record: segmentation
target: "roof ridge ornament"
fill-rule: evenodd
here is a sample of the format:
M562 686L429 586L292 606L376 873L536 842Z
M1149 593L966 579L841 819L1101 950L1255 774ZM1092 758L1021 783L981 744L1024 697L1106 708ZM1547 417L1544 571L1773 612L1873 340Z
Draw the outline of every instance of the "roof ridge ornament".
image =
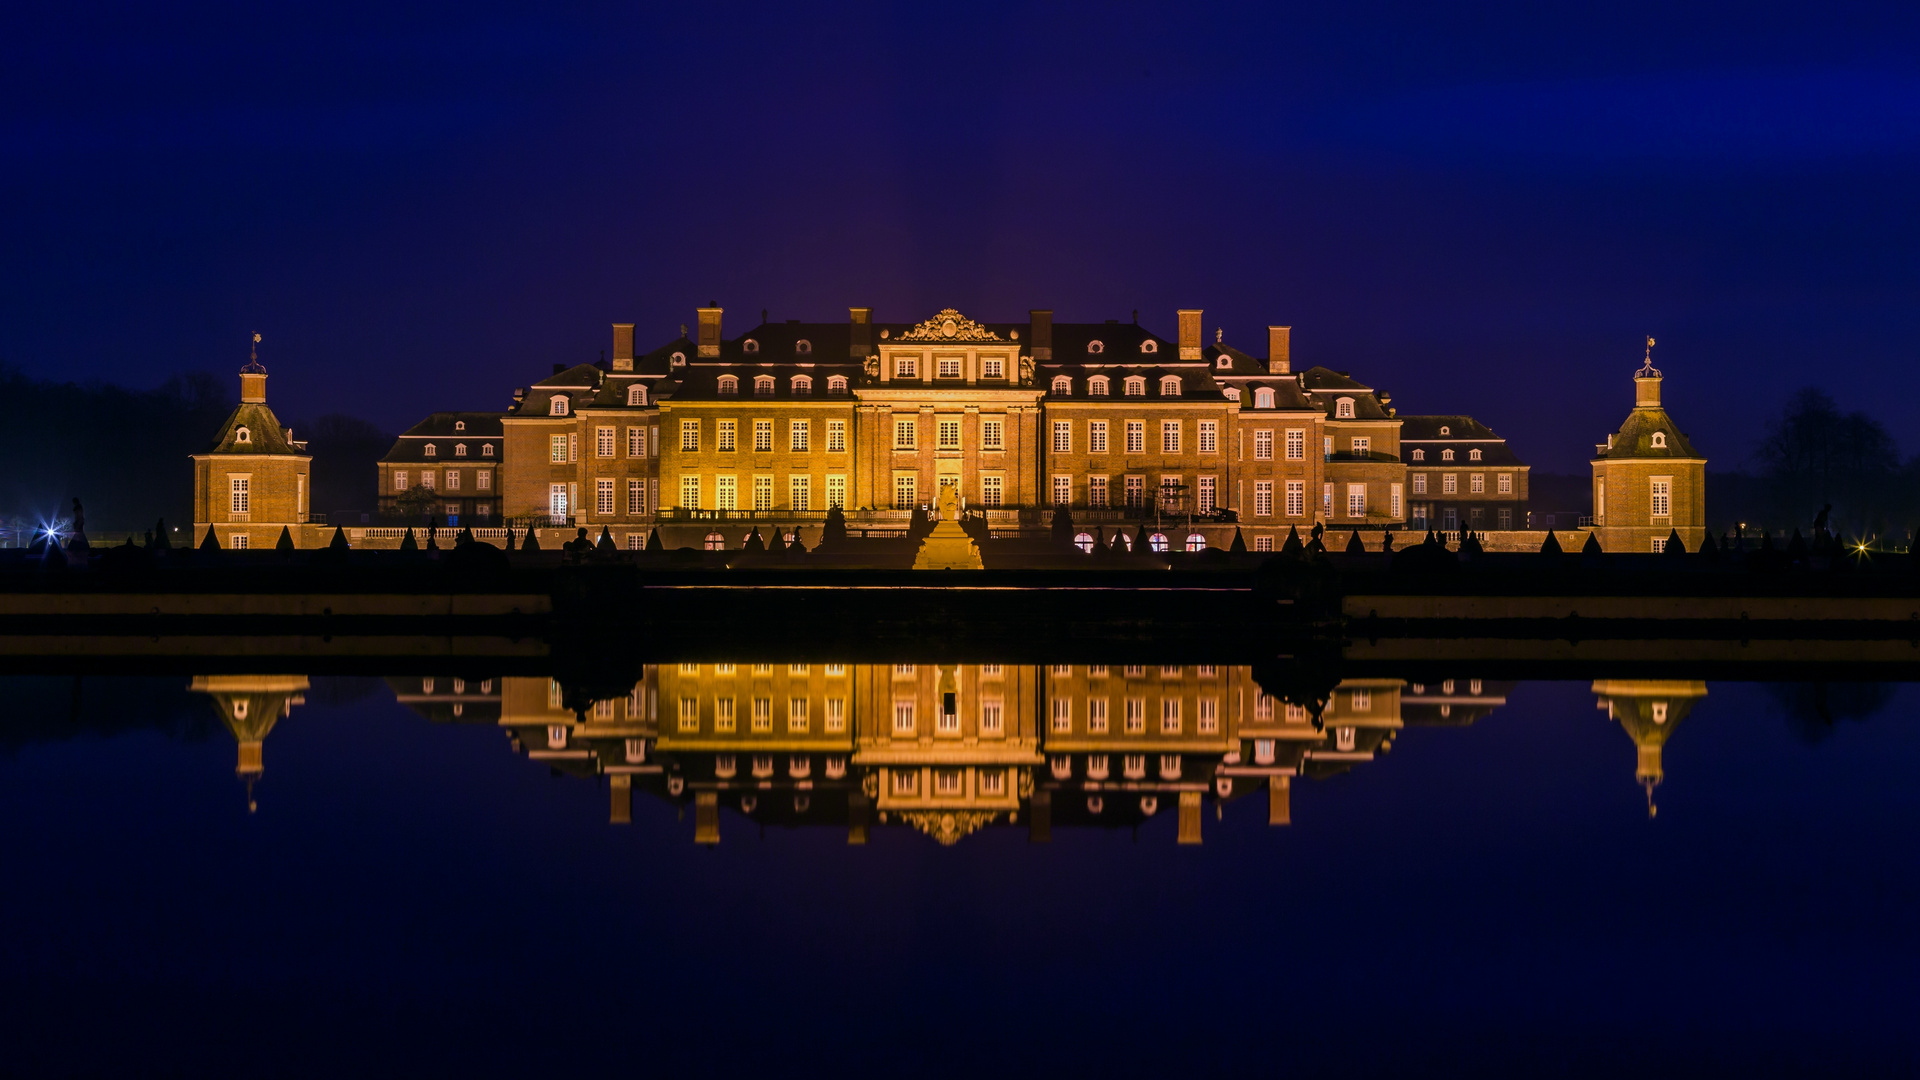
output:
M249 362L242 370L241 374L266 374L266 369L258 362L258 345L262 340L262 335L256 331L252 336L252 344L250 348Z
M1643 366L1635 375L1636 378L1662 378L1661 372L1652 365L1651 358L1651 351L1656 343L1655 339L1651 334L1645 338L1646 350Z
M966 317L955 308L946 308L899 336L899 341L1003 341L1001 337L986 327Z

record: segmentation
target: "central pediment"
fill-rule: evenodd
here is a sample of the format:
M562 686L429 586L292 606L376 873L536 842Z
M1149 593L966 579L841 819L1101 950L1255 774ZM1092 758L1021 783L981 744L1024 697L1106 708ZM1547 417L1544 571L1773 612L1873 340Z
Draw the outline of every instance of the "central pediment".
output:
M1000 342L1006 340L986 327L966 317L955 309L947 308L902 334L897 340L909 342Z

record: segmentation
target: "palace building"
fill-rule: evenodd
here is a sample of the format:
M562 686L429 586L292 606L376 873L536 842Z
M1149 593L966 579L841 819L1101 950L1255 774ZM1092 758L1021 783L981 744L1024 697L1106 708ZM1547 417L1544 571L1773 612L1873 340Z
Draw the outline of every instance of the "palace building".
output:
M664 547L739 547L752 530L798 532L813 541L831 506L843 509L854 532L897 534L949 487L969 515L1000 535L1046 533L1056 507L1065 507L1076 525L1190 549L1230 546L1237 529L1252 550L1276 550L1290 529L1507 528L1525 522L1526 468L1491 430L1468 417L1400 418L1387 396L1345 372L1292 365L1290 327L1270 327L1263 358L1204 336L1200 309L1177 311L1175 336L1167 339L1134 322L1059 323L1044 309L1019 322L981 323L949 308L917 323L877 323L869 308L851 308L844 323L765 322L728 338L720 306L698 308L694 331L646 351L636 350L633 324L614 324L611 360L556 369L519 391L505 414L437 413L402 437L380 468L382 513L411 524L425 507L437 522L583 526L637 549L658 529ZM499 443L495 472L483 458L457 500L449 487L447 454L460 445L463 423L471 456ZM1405 452L1409 430L1436 469L1410 477Z
M309 516L311 459L304 442L294 440L266 403L267 370L257 360L258 333L249 361L240 371L241 401L217 434L211 451L194 455L194 536L203 540L210 530L222 548L274 547L284 531L298 547Z

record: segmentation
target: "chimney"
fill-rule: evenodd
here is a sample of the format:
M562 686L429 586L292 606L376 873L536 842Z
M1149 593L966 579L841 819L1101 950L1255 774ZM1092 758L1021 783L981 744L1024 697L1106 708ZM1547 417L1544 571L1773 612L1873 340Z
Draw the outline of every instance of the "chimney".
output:
M715 305L697 309L698 321L697 356L703 358L718 357L720 353L723 308Z
M618 774L610 777L610 824L631 824L631 792L632 776L628 774Z
M1179 309L1178 314L1179 360L1202 360L1202 309Z
M850 335L849 356L853 361L864 362L872 348L872 326L871 319L872 309L864 307L850 307Z
M1198 845L1202 843L1202 794L1197 791L1184 791L1179 793L1178 808L1178 825L1177 844L1182 845Z
M1030 351L1034 360L1039 363L1051 362L1052 357L1051 341L1052 319L1052 309L1030 309Z
M1270 374L1279 375L1290 374L1290 326L1268 326L1269 350L1268 370Z
M1269 826L1290 825L1290 776L1271 776L1268 781L1269 801Z
M695 827L695 843L707 845L720 843L717 791L700 791L695 793L696 822Z
M613 363L612 370L616 372L631 372L633 368L633 338L634 324L626 323L614 323L613 328Z

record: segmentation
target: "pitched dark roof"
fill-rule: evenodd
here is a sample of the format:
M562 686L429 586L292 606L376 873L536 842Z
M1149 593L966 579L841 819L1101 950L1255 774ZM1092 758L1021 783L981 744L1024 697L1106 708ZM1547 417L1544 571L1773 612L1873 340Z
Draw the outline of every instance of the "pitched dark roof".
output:
M500 412L436 412L429 415L402 434L388 452L379 460L383 463L409 463L430 460L456 462L472 460L476 463L499 463L503 430ZM461 444L468 445L469 451L465 458L458 457L455 447ZM496 446L495 455L489 458L480 447L489 444ZM430 459L425 452L428 445L436 446L436 452ZM463 423L464 430L456 429Z
M306 453L304 443L293 443L271 409L263 403L242 403L229 416L216 438L210 453L252 455L285 455ZM246 434L246 442L239 441L242 429Z
M1472 441L1501 439L1489 427L1469 416L1461 415L1431 415L1427 416L1405 416L1400 418L1403 422L1401 433L1401 441ZM1444 434L1440 431L1443 427L1449 430Z
M1701 457L1663 409L1635 407L1613 438L1611 447L1602 446L1596 449L1595 460L1680 459ZM1653 445L1655 432L1664 433L1666 446L1660 448Z

